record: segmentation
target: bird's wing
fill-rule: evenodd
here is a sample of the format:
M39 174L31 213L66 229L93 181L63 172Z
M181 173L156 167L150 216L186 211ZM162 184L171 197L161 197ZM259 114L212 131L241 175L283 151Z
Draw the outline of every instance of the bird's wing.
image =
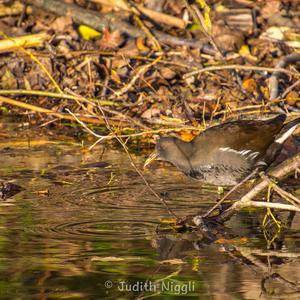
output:
M241 151L244 150L250 150L255 152L259 152L263 154L274 141L276 135L280 130L283 124L274 122L274 124L271 123L272 120L264 121L258 121L246 120L242 123L234 122L230 122L212 127L211 127L206 130L193 140L194 145L212 144L212 147L215 143L220 147L226 148L228 147L232 149ZM217 135L217 139L215 138Z
M203 153L195 152L190 159L190 163L192 170L189 175L195 178L199 178L200 179L204 177L205 180L209 181L209 178L216 178L217 182L219 177L223 180L227 180L231 185L231 182L239 181L244 175L248 173L256 166L266 166L265 162L259 158L260 153L248 149L244 150L237 150L232 148L226 147L221 147L209 153L205 157L203 160Z
M215 157L215 161L218 162L218 161L229 167L236 168L240 167L245 169L253 167L255 165L266 165L266 163L261 159L260 158L261 153L257 151L249 150L251 149L238 150L228 147L220 147L220 148L216 150L214 155Z

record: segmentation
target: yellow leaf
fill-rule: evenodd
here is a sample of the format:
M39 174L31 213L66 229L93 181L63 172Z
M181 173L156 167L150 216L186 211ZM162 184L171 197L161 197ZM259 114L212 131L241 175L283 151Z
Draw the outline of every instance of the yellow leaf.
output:
M270 97L270 93L268 88L266 87L260 86L260 90L261 92L264 96L264 98L268 99Z
M244 45L246 44L242 45L239 51L239 54L242 56L246 56L251 55L250 50L248 46L249 45Z
M117 83L121 84L122 82L118 74L115 70L111 70L111 79Z
M101 37L102 34L94 29L85 25L80 25L78 29L78 31L81 37L86 40L89 40Z
M198 2L202 10L203 10L204 24L206 30L210 35L212 32L212 25L209 14L210 14L210 8L205 1L206 0L198 0Z
M190 30L192 31L196 31L201 29L200 25L196 23L192 23L191 27L190 25Z
M138 37L136 40L136 44L139 51L144 52L149 52L150 50L150 48L145 45L145 41L143 37Z
M211 21L209 15L209 11L205 11L204 14L204 18L206 29L210 35L212 32L212 26Z
M245 57L253 61L257 61L257 57L256 57L252 55L248 46L248 45L243 44L245 45L242 45L240 49L239 50L239 54L243 57ZM255 53L256 49L255 48L253 52Z

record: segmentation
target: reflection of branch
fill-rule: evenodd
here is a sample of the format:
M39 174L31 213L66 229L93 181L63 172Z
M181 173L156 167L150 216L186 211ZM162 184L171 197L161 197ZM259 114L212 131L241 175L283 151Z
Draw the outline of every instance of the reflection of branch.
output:
M244 247L237 246L236 249L241 255L249 261L256 267L260 269L265 273L268 274L270 271L270 267L262 261L257 258L256 255L264 256L287 257L299 257L300 255L300 254L292 253L285 253L274 251L263 251L256 249L251 249ZM289 281L277 273L271 273L273 274L266 275L262 280L261 286L264 293L265 291L266 293L265 285L266 281L271 279L279 281L280 283L289 288L295 290L299 293L299 287L294 283Z
M298 258L300 257L300 253L288 252L277 251L271 250L253 249L241 246L238 246L237 249L239 251L243 254L250 253L253 255L262 256L272 256L282 258Z
M297 294L300 292L300 290L297 285L298 284L289 281L277 273L274 273L262 279L261 284L262 291L268 295L269 295L265 286L267 282L268 281L272 280L275 281L275 280L279 282L284 285L284 286L289 288L295 290ZM285 292L284 295L290 295L290 293ZM281 295L279 296L282 296L282 292Z
M287 259L292 258L300 258L300 253L285 252L275 251L256 249L251 249L247 247L243 246L235 245L230 245L232 246L227 248L225 244L222 249L230 258L246 267L250 270L255 273L256 279L260 273L262 277L261 282L262 291L266 293L265 283L270 280L276 280L285 287L291 289L295 293L299 293L300 289L297 283L292 282L282 276L278 273L273 273L272 268L271 270L270 260L265 258L275 257ZM284 295L289 295L289 292L285 292ZM201 240L200 244L204 242ZM200 249L198 247L196 250Z
M230 218L235 212L240 210L246 207L265 207L283 209L287 210L300 211L300 209L292 205L283 204L277 203L270 203L254 201L252 199L256 196L262 191L268 187L269 181L264 179L257 184L245 195L238 201L233 204L232 206L222 213L216 218L218 222L224 222ZM283 162L277 166L271 171L267 174L279 180L300 167L300 152L292 157Z

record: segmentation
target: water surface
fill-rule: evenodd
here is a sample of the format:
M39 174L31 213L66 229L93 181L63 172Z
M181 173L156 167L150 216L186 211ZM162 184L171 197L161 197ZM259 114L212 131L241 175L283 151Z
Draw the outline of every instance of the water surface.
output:
M1 138L0 159L0 179L13 181L26 189L19 194L0 202L0 299L175 299L182 297L190 299L299 299L297 283L300 279L300 236L298 215L294 219L291 230L282 235L269 248L260 227L261 213L254 211L243 212L231 220L227 225L225 237L221 236L214 242L204 242L203 237L193 233L166 233L156 230L161 220L170 217L162 204L152 195L131 166L126 154L121 150L108 150L104 144L90 151L71 140L64 142L53 137L50 141L42 136L26 138L21 129ZM157 192L162 194L172 209L181 217L199 210L205 210L219 197L215 188L203 188L195 181L189 179L165 163L156 163L144 174ZM146 157L134 155L135 162L140 168ZM9 132L10 127L3 124L2 131Z

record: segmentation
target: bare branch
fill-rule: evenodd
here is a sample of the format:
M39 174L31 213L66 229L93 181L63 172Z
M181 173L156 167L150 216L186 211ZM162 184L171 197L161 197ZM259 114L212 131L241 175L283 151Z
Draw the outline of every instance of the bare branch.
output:
M245 195L238 201L233 204L232 206L222 213L216 218L218 222L224 222L230 218L235 212L240 210L245 207L265 207L282 209L294 211L300 211L300 209L292 205L281 204L277 203L270 203L262 205L262 202L258 202L251 200L261 192L268 187L270 181L263 179L257 184ZM277 166L271 171L267 174L279 180L283 178L300 167L300 152L292 157L286 160Z

